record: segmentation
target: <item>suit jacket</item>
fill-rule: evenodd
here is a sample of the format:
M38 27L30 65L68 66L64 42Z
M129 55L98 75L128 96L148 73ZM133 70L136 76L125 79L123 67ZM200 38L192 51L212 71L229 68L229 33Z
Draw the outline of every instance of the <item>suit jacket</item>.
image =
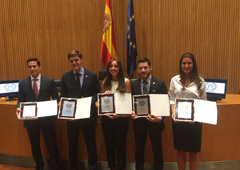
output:
M167 94L167 88L163 80L158 79L152 76L150 84L149 94ZM142 94L141 89L141 80L140 78L136 80L131 82L132 95L140 95ZM135 122L134 127L135 128L145 128L143 127L139 127L143 124L136 124ZM164 123L162 120L160 124L162 131L164 128Z
M75 76L73 70L70 71L63 74L61 81L61 97L77 98L86 97L92 97L91 112L91 118L96 118L97 114L96 113L96 108L95 103L97 100L97 94L100 93L101 89L96 73L93 72L84 68L84 74L81 91L78 91L78 85L75 79Z
M40 87L39 92L38 99L36 99L33 89L32 90L31 78L30 76L26 78L19 81L19 91L17 107L20 107L20 102L30 102L47 101L51 100L51 97L54 100L58 100L59 102L59 96L57 92L56 85L55 87L54 79L46 77L42 75L41 74ZM26 127L30 126L37 121L35 120L25 120L24 123L24 127ZM51 117L46 117L42 118L38 118L42 121L51 121L55 118Z

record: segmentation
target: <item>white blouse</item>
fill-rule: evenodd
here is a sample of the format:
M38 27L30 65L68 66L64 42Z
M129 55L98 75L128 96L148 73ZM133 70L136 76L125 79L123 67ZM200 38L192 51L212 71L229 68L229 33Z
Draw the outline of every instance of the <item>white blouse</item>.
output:
M117 90L118 86L118 81L111 81L111 87L110 91L113 93L119 93L119 90ZM125 78L125 82L129 79Z
M202 93L200 96L197 85L195 82L191 82L191 84L183 90L183 87L180 81L180 75L176 75L171 79L169 91L170 99L170 104L175 104L175 100L178 99L182 98L186 98L201 99L206 100L207 98L205 87L204 79L200 77L201 81L201 86L200 91L201 89Z

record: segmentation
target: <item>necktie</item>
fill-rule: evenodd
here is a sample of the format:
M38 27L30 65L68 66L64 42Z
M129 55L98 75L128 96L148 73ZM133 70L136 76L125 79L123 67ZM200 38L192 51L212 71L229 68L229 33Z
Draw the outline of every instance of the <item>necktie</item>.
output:
M32 80L34 81L33 86L33 90L36 98L38 98L39 91L38 90L37 79L35 78Z
M142 88L143 94L148 94L149 92L148 93L149 90L147 84L149 83L145 80L143 80L142 84Z
M81 88L80 79L81 74L77 73L75 73L75 74L77 78L76 82L77 80L77 84L81 92Z

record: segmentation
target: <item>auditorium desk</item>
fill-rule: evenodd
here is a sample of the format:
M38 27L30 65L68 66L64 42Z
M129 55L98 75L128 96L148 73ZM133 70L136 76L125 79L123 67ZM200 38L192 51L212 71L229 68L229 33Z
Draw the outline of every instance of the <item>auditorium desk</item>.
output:
M203 125L202 148L200 155L200 162L213 161L240 160L240 108L240 95L233 95L228 94L224 100L218 102L218 122L217 126L205 124ZM27 134L22 121L17 120L15 113L16 105L16 101L12 102L6 102L2 99L0 99L0 122L1 126L0 131L1 136L0 139L0 151L1 155L11 155L31 157L31 150ZM170 117L166 117L164 121L165 123L165 129L162 135L163 143L164 162L176 162L176 152L173 147L172 124ZM62 120L57 120L56 127L58 144L60 152L61 160L68 160L68 146L66 126L65 122ZM96 136L98 153L98 161L106 161L106 156L103 136L100 119L97 120ZM129 118L129 129L127 139L127 162L135 162L134 154L135 150L134 137L131 118ZM83 138L81 133L79 140L78 156L79 160L87 160L87 152ZM153 156L150 143L148 138L146 147L145 158L145 162L153 162ZM42 137L41 142L43 157L48 157L47 149Z

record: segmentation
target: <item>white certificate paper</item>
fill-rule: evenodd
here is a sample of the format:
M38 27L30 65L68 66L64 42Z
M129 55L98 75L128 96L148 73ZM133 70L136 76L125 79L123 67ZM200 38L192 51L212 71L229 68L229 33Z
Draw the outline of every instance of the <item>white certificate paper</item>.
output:
M25 105L23 108L23 112L22 117L35 117L36 109L36 105Z
M47 101L37 102L37 106L38 112L37 117L41 117L56 116L57 114L57 108L58 108L57 104L57 100L53 100L51 101Z
M131 114L132 112L132 97L131 93L116 93L114 94L115 98L115 113L118 114Z
M81 98L77 100L77 107L75 117L75 119L83 119L90 118L91 108L92 97L84 97L86 98Z
M194 121L210 124L215 125L217 125L217 119L218 115L217 106L216 102L203 100L199 100L195 99L194 101L194 105L195 111Z
M170 116L170 107L169 98L168 94L149 94L150 98L151 114L155 115L156 116Z
M156 116L170 116L170 107L169 98L168 94L148 94L148 95L150 98L150 108L151 114L155 115ZM143 96L141 95L133 95L133 103L134 101L135 96ZM148 116L143 116L146 117Z

